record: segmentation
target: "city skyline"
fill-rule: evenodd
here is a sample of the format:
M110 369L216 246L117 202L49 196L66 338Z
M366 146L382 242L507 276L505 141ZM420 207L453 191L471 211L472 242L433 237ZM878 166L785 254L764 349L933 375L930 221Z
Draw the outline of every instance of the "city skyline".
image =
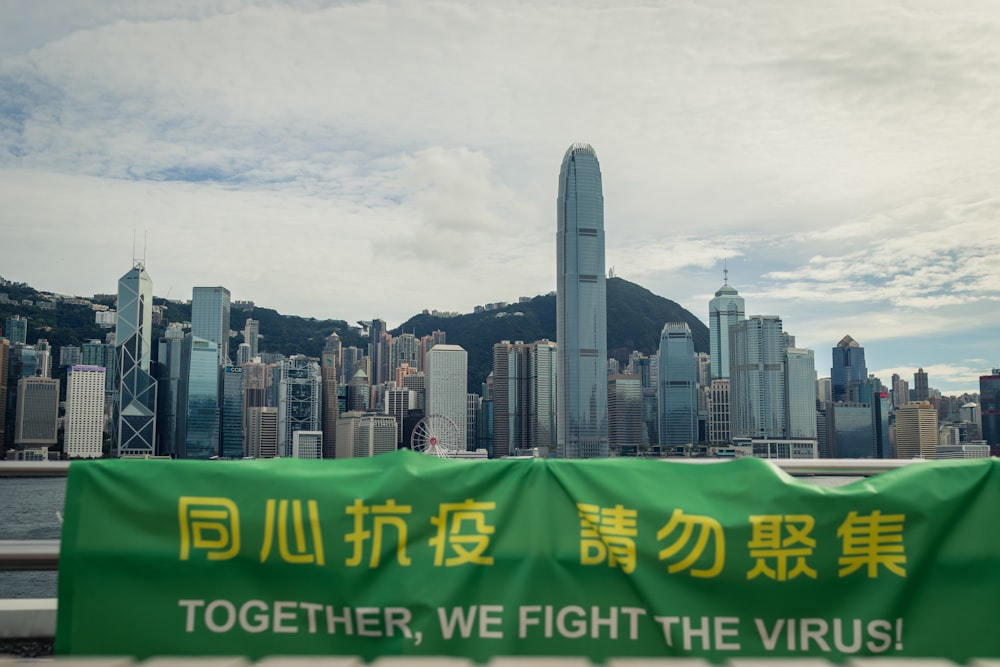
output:
M987 35L1000 16L990 3L926 10L879 3L816 8L798 3L730 7L552 4L506 12L465 2L285 6L253 2L97 4L44 13L25 1L8 7L0 36L0 146L3 275L43 290L80 295L115 291L107 266L124 266L133 256L132 234L149 239L139 246L160 295L186 299L195 285L225 284L236 298L304 316L387 320L390 328L424 308L469 313L476 304L554 291L552 159L572 141L586 140L601 149L608 226L607 267L709 321L707 304L721 283L725 264L749 315L777 315L802 348L814 349L819 376L829 376L830 351L845 334L865 346L869 370L886 382L893 373L910 380L920 367L943 393L971 392L999 361L994 350L1000 292L989 271L1000 250L993 192L1000 133L991 120L1000 47Z

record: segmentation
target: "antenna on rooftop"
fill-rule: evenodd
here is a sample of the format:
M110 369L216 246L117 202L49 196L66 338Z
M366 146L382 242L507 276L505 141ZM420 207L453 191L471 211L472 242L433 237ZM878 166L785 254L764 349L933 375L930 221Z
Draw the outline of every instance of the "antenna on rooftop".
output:
M728 284L728 258L724 258L724 284Z

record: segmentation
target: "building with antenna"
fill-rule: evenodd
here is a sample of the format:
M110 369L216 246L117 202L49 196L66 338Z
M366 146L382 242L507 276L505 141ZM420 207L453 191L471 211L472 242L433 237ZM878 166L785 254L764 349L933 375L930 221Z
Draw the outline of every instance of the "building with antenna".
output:
M151 456L157 454L156 447L157 384L150 372L152 326L152 281L145 269L143 261L136 260L132 269L119 280L115 339L116 351L116 377L113 401L113 451L115 456Z
M728 267L724 271L724 285L717 290L714 297L709 303L710 347L710 362L711 378L725 379L730 377L730 331L732 327L745 319L745 302L735 289L728 284Z

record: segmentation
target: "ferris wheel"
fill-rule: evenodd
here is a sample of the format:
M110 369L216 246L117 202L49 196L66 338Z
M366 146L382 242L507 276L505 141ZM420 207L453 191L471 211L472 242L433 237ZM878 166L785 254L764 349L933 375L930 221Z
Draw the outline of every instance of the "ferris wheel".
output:
M459 451L459 429L455 422L445 415L432 414L422 418L415 426L411 436L410 447L414 451L443 458L450 458Z

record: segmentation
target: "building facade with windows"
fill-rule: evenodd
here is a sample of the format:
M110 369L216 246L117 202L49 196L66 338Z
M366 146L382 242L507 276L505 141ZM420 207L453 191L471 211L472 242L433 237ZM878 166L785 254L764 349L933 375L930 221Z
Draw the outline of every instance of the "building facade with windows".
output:
M557 456L561 458L608 457L607 347L604 206L602 176L596 153L589 144L577 143L569 147L562 160L557 201L557 344L558 348L557 415Z

